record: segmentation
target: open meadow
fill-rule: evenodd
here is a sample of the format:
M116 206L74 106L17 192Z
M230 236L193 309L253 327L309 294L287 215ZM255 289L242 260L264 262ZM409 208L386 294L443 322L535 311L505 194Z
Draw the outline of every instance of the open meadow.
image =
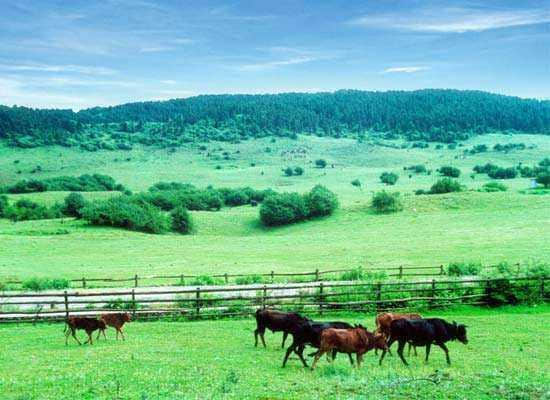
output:
M249 205L223 209L217 212L191 211L196 232L185 236L174 234L154 235L111 228L88 226L85 222L71 218L15 222L0 219L0 279L40 276L72 278L91 277L128 277L134 274L177 273L195 274L311 271L321 269L408 265L431 266L457 261L492 263L501 262L550 261L549 243L550 201L548 196L527 194L532 180L524 178L501 180L508 188L507 192L488 193L475 191L490 180L485 174L470 175L474 165L490 162L506 167L518 164L533 165L550 154L550 137L540 135L506 135L492 134L472 138L453 150L446 148L396 148L405 142L385 141L389 147L371 142L359 143L355 140L301 136L297 139L257 139L235 144L210 142L205 150L191 144L171 152L165 149L139 148L129 151L86 152L58 147L27 149L0 148L0 180L8 184L24 179L41 179L63 175L102 173L110 175L132 191L141 191L160 181L186 182L198 186L271 188L280 192L292 191L305 192L316 184L323 184L338 195L340 207L333 216L277 228L265 228L259 222L258 209ZM459 193L414 196L414 189L428 189L440 176L435 170L443 165L453 165L463 172L458 179L469 190ZM400 191L405 210L391 215L376 215L369 208L373 192L381 190ZM39 193L8 195L10 201L26 198L48 205L63 201L69 192L44 192ZM527 149L464 155L464 150L483 143L490 149L497 143L521 143L526 144ZM383 171L393 171L400 176L392 187L381 183L378 178ZM423 164L433 171L430 175L409 173L402 167ZM302 166L306 172L300 176L285 177L281 169L287 166ZM83 192L87 199L114 197L117 192ZM325 158L329 165L323 169L314 167L313 160ZM230 154L230 161L221 158L222 149ZM353 179L360 179L361 187L350 185ZM39 164L41 171L31 173ZM305 153L291 151L303 148Z
M410 367L405 367L396 355L387 357L381 367L372 352L367 353L361 369L357 370L350 367L347 357L340 355L332 366L322 358L314 372L304 368L294 355L285 368L281 368L284 351L280 348L281 334L266 333L267 349L253 347L253 332L255 325L254 318L239 320L180 322L169 321L147 322L133 322L126 326L127 341L116 342L113 329L107 332L108 341L101 339L92 345L79 346L72 338L65 348L62 324L15 325L5 324L0 326L0 388L2 399L41 399L198 399L211 398L244 399L315 399L319 398L374 399L407 399L416 398L453 399L546 399L550 394L550 328L548 322L550 311L548 306L528 307L520 306L495 309L463 308L426 313L467 324L469 343L465 345L455 342L449 343L452 365L447 367L443 352L434 346L428 365L423 362L424 349L420 348L418 357L409 356ZM356 314L336 314L327 318L364 324L369 329L373 329L374 315Z

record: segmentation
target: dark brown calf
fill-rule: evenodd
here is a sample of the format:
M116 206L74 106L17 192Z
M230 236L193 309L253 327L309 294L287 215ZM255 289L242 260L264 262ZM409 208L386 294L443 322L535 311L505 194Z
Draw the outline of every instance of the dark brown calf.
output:
M68 337L72 335L72 336L81 346L81 343L76 336L76 331L80 329L85 331L88 336L88 340L83 343L89 343L93 346L92 334L95 330L104 331L106 328L105 322L94 318L82 317L70 317L66 320L66 324L64 332L66 332L66 345L68 345Z
M116 331L116 338L118 341L119 332L121 335L123 340L126 340L122 329L125 323L131 321L130 313L109 313L101 315L101 320L108 326L114 327ZM105 338L106 338L104 329L102 331ZM98 334L99 339L99 335L100 331Z
M387 349L386 342L382 334L373 334L360 325L350 329L339 329L329 328L322 331L319 350L315 356L312 366L313 370L320 357L325 353L337 351L338 352L350 354L355 353L357 358L357 366L360 367L364 353L374 348Z
M271 309L258 309L255 315L257 326L256 330L254 331L255 341L255 348L258 344L258 334L265 348L266 346L264 338L265 330L268 329L274 332L283 332L283 338L281 347L283 348L288 334L293 332L299 324L309 320L307 318L303 317L297 313L289 313Z

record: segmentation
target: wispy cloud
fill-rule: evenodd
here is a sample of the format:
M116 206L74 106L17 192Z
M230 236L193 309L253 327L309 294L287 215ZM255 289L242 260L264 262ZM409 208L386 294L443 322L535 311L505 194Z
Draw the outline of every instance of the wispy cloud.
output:
M237 67L238 70L243 71L259 71L272 69L277 67L308 63L319 60L321 58L309 57L296 57L292 58L283 60L278 60L266 62L241 65Z
M139 52L146 53L162 52L174 50L174 47L166 46L154 46L150 47L142 47Z
M177 84L177 81L173 80L161 80L160 83L166 85L173 85Z
M394 13L366 15L350 21L351 24L373 28L406 30L420 32L453 33L460 33L530 25L550 22L550 10L546 9L500 10L480 9L455 7L442 9L430 9L424 8L406 13Z
M75 73L91 75L111 75L116 73L117 71L111 68L91 66L73 65L57 65L33 63L27 64L0 64L0 69L12 71L27 71L46 72L61 73L59 72L68 73Z
M386 68L386 69L381 72L383 73L413 73L427 70L431 69L430 67L422 66L403 66L401 67L394 67Z

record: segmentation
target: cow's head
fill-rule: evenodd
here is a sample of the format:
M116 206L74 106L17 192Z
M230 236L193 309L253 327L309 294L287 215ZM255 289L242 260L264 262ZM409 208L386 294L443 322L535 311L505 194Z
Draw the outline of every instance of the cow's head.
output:
M453 320L453 324L455 328L455 335L456 339L460 341L461 343L466 344L468 343L466 327L468 326L462 324L458 324L454 321Z
M387 350L387 343L385 335L381 333L377 333L373 335L374 347L376 349Z
M130 322L131 320L131 315L128 313L124 313L123 316L123 320L126 322Z

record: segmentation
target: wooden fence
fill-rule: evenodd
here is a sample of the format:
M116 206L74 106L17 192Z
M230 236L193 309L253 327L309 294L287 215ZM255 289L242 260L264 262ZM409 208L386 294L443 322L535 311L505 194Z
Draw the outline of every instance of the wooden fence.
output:
M182 286L186 284L186 280L196 280L206 277L221 280L222 283L228 284L238 282L238 278L261 278L262 282L276 283L277 278L281 278L292 281L298 279L302 282L305 281L318 281L337 278L343 274L359 270L357 269L340 269L326 270L322 271L318 269L310 272L299 272L281 273L273 271L266 273L231 274L227 273L208 275L191 275L182 273L169 275L151 275L141 276L135 273L132 277L120 278L96 278L84 277L69 280L72 288L103 287L115 287L119 284L129 287L158 286ZM444 276L446 272L443 265L436 266L422 266L418 267L410 266L362 268L364 273L385 272L388 277L425 277ZM10 285L22 285L24 282L20 280L7 280L2 283ZM192 281L189 284L194 285Z
M321 314L336 311L350 311L413 310L461 305L501 304L516 301L546 301L549 297L547 281L550 277L540 278L521 277L523 278L489 279L437 280L409 282L379 282L375 283L355 282L318 282L307 284L268 285L268 284L228 288L224 287L197 287L192 289L145 291L133 290L117 291L35 293L29 294L21 293L0 295L0 322L18 322L62 320L71 315L81 315L94 316L100 313L128 311L136 318L146 319L167 316L190 318L215 318L247 315L262 307L269 307Z

